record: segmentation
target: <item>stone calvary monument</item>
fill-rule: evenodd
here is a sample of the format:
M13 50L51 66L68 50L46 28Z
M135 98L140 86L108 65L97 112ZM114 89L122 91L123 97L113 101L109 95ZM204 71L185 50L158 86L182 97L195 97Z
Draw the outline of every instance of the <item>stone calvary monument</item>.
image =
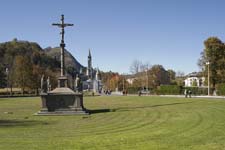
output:
M68 86L68 79L66 75L65 76L65 71L64 50L65 50L64 35L65 33L64 28L68 26L73 26L73 24L70 24L64 23L64 15L61 15L61 23L54 23L51 25L61 28L61 33L60 31L61 37L61 41L60 45L61 49L61 74L59 78L58 79L58 87L51 91L51 86L49 82L49 77L47 81L48 82L44 82L44 76L42 76L41 83L41 91L42 109L36 114L39 115L67 115L84 114L88 114L87 110L84 108L83 104L82 83L80 82L79 81L76 85L76 92L75 92L71 89Z

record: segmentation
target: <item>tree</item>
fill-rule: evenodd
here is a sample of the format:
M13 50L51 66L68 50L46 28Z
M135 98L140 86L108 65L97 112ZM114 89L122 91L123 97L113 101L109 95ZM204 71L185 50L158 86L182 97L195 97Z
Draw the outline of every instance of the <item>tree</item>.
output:
M117 76L119 76L119 74L115 72L110 71L108 72L103 72L99 73L101 74L101 79L105 89L107 89L114 90L117 86L118 82L117 81Z
M133 75L134 73L135 79L133 83L133 86L137 88L142 88L140 87L145 88L143 87L147 88L148 86L149 79L148 75L149 77L148 73L149 75L149 70L151 67L152 66L148 63L142 63L142 62L138 60L134 60L130 67L130 70Z
M176 77L185 77L185 73L181 71L177 71L176 73Z
M150 80L149 84L151 87L156 88L156 87L161 85L162 84L167 85L165 84L170 84L170 79L169 74L164 68L162 65L153 65L151 69L149 71L149 82Z
M167 71L169 75L170 81L171 81L175 80L176 74L176 72L171 69L167 70Z
M0 88L3 88L7 86L6 76L5 71L2 65L0 65Z
M8 42L2 43L0 43L0 63L3 67L4 68L8 68L8 85L11 89L10 95L11 93L12 95L12 88L14 87L18 87L23 89L23 91L25 87L27 90L31 90L35 89L37 94L38 93L38 89L40 86L40 80L42 73L46 76L50 76L53 81L52 86L52 87L55 86L55 77L59 70L60 66L60 62L57 60L47 55L46 53L37 43L25 41L20 41L16 39L13 40ZM6 69L3 69L3 74L5 70ZM24 81L23 77L26 76ZM25 64L29 64L30 65L25 65ZM29 71L24 71L24 70L28 70ZM2 81L4 80L0 80L0 82Z
M32 82L32 65L30 60L29 57L23 56L16 56L15 61L15 74L14 78L16 79L15 82L16 80L16 85L19 87L21 87L22 93L23 95L24 93L25 88L29 88L32 87L31 80Z
M38 65L32 65L32 68L29 69L32 69L32 74L28 74L31 75L27 78L30 78L31 82L30 81L29 86L31 89L35 89L35 94L38 95L39 91L40 86L41 88L41 77L44 73L44 68L43 68Z
M215 88L215 85L218 83L225 82L225 48L224 44L219 38L215 37L211 37L204 41L204 45L205 47L198 62L198 64L203 71L206 77L208 76L206 62L209 62L210 68L209 73L210 71L210 80L212 84L213 88Z
M136 74L141 71L142 62L138 60L134 60L131 65L130 67L130 71L132 74Z

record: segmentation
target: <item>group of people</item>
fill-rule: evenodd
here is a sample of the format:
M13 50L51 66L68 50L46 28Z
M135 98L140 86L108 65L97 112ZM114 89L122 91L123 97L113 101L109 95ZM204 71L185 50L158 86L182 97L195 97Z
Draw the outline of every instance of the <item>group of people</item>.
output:
M192 91L190 90L185 89L184 92L185 98L187 98L187 97L191 98Z
M123 90L122 94L126 96L128 92L126 91L128 90Z
M104 90L104 94L109 95L111 95L112 90Z

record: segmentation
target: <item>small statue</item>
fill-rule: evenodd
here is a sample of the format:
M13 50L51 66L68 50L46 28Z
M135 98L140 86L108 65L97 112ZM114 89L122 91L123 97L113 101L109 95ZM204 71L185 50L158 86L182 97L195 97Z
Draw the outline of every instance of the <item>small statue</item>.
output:
M77 73L75 81L75 91L77 91L78 86L79 82L80 78L79 80L79 75Z
M82 92L82 82L78 74L76 75L75 84L75 91L78 92Z
M42 74L41 81L41 93L46 93L50 91L51 91L51 88L50 80L49 76L46 81L45 79L45 76L43 75Z
M83 72L83 69L81 67L80 69L80 74L84 73Z
M44 75L42 75L41 78L41 93L45 92L44 91Z
M47 90L48 92L51 91L51 90L50 77L48 75L47 82Z

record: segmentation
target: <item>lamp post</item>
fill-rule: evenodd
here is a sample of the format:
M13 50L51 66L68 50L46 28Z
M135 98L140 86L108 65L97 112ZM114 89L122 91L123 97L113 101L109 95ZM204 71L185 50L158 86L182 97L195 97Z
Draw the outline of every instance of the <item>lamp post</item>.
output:
M124 79L125 81L124 77L125 78L123 74L123 93L125 89L125 82Z
M147 69L145 70L146 74L146 88L148 91L148 70Z
M210 76L209 78L210 74L209 69L210 62L208 61L207 60L206 65L208 65L208 97L210 94Z
M8 82L9 78L8 80L9 72L8 68L6 68L5 72L6 70L7 80L7 86L6 84L7 88L7 96L8 94Z

